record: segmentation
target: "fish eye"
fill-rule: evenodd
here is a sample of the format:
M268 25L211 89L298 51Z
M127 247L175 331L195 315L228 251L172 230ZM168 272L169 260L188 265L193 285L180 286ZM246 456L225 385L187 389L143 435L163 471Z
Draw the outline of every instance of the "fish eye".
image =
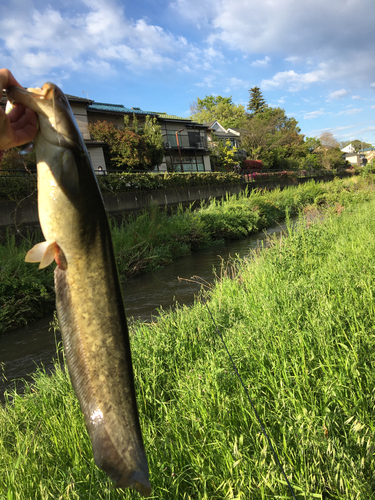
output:
M65 98L63 96L59 96L58 99L60 102L64 102L65 104Z

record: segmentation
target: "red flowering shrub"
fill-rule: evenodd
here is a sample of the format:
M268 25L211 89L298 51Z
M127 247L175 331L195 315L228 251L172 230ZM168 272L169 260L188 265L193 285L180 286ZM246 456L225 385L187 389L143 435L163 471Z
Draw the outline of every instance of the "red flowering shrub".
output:
M258 160L244 160L243 163L243 170L247 172L248 171L258 171L262 169L263 168L263 164L262 161Z

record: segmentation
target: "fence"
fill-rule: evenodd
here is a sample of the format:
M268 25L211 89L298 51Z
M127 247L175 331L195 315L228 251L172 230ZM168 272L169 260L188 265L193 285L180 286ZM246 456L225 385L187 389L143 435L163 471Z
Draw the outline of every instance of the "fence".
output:
M348 169L338 170L331 170L316 169L312 170L281 171L269 170L263 170L259 172L241 172L242 177L243 181L247 183L271 180L276 180L286 178L312 178L326 176L333 176L346 171L350 171Z

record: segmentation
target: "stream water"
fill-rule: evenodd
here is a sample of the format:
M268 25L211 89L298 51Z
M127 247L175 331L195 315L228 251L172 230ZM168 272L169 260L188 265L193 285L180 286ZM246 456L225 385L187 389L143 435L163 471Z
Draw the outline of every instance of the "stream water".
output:
M267 244L266 239L268 235L282 231L286 228L285 224L279 224L269 228L266 232L257 234L242 240L232 241L191 254L178 260L159 270L129 279L123 286L123 291L127 317L148 321L157 316L159 308L168 309L177 303L184 304L192 303L198 291L197 284L178 279L181 278L189 279L194 275L212 283L215 278L214 269L219 271L223 261L227 261L230 256L244 257L253 249ZM37 367L43 365L47 371L53 369L53 360L56 356L56 344L62 340L59 336L55 338L54 333L50 329L51 315L36 322L9 332L0 337L0 400L3 400L3 394L6 389L12 388L16 385L18 391L22 392L23 380L31 380L30 374L35 371Z

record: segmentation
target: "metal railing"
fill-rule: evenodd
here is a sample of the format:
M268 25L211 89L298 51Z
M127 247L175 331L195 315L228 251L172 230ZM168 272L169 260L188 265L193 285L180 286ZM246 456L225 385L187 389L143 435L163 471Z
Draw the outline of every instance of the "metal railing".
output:
M176 148L187 149L205 150L208 149L207 144L207 139L205 136L201 136L198 132L189 132L185 133L173 132L168 132L163 135L164 146L165 150Z
M313 169L311 170L297 170L293 171L277 170L266 170L256 171L240 172L242 177L244 181L248 183L253 182L279 180L285 178L312 178L324 176L333 176L346 171L349 169L331 170Z

